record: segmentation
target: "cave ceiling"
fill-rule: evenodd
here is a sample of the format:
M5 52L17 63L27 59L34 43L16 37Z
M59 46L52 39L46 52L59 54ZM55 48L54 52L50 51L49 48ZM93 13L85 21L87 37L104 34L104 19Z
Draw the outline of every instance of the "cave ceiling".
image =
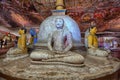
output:
M78 24L80 27L81 31L85 31L89 26L89 22L94 19L98 25L98 27L97 25L99 31L120 31L120 0L64 0L65 7L67 10L66 15L68 15L74 19ZM2 29L11 30L15 30L19 29L19 28L24 26L29 29L29 28L34 27L39 27L39 26L43 20L44 20L49 16L51 15L51 10L55 9L55 4L56 0L0 0L0 30Z

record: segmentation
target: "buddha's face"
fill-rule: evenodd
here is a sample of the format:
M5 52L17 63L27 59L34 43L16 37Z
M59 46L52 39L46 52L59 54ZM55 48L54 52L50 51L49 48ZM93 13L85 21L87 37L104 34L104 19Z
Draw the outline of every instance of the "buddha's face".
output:
M24 34L24 30L21 30L21 29L17 32L21 35L22 34Z
M91 34L92 33L96 33L97 32L97 28L96 27L92 27L94 28L90 29Z
M63 19L59 18L58 17L55 21L56 28L58 29L62 29L64 24L64 23Z

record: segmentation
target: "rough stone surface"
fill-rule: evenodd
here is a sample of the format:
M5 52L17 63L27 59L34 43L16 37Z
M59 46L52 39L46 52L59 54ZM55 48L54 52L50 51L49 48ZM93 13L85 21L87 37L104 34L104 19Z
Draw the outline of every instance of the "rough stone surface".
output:
M5 61L15 60L26 57L29 55L24 53L23 53L21 49L13 47L9 49L5 56L4 62Z
M0 73L11 76L12 77L21 78L19 79L36 80L89 80L105 76L113 73L119 69L120 67L120 62L115 61L111 59L107 61L110 63L106 64L102 64L98 63L95 61L95 62L91 60L90 59L92 58L88 58L86 55L85 59L84 66L76 66L64 65L67 63L61 64L33 64L31 63L31 59L28 57L15 60L11 61L5 61L2 59L0 59ZM93 59L97 60L96 58Z

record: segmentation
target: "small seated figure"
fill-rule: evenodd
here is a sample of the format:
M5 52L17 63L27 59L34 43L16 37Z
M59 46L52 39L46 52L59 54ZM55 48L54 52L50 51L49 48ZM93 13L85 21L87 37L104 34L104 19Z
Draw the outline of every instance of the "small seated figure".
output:
M98 46L98 40L96 35L97 29L95 26L91 26L93 27L90 27L89 31L90 31L87 37L87 43L88 53L91 55L97 56L104 57L108 56L109 52L110 51L99 49Z
M30 36L31 34L30 41L30 45L38 43L37 42L37 34L34 28L31 28L30 31Z
M104 48L108 50L110 49L111 45L110 40L106 39L104 43Z
M61 62L75 64L82 64L84 61L84 57L77 53L70 51L69 51L72 47L72 37L71 33L67 30L65 30L63 29L65 25L64 24L64 20L61 18L57 18L55 21L55 25L57 29L57 30L52 33L49 34L48 39L48 48L49 50L46 49L46 50L41 49L33 51L30 56L33 61L40 61L45 62L43 61L50 62Z

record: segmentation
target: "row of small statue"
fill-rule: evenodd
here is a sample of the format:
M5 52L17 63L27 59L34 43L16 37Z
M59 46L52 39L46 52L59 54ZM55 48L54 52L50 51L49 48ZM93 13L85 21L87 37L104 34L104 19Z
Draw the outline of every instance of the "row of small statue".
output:
M27 39L26 36L24 36L24 35L26 35L26 28L24 27L24 28L22 28L19 31L20 36L19 37L17 36L14 38L12 37L10 32L9 33L8 32L0 39L0 48L9 48L10 46L7 45L10 43L12 45L16 47L19 46L20 47L19 44L22 43L22 41L20 40L21 38L19 38L24 36L25 39L22 39L25 40L25 42L23 42L25 46L27 42L26 41ZM33 44L33 43L35 44L37 42L37 34L34 28L33 28L30 29L30 35L31 35L31 37L29 42L29 44ZM21 31L21 30L24 30L24 31ZM19 42L18 39L19 39ZM23 34L25 34L23 35ZM21 42L20 41L21 41Z
M27 38L26 34L27 30L25 27L22 27L18 32L20 36L18 37L17 42L17 47L22 50L23 53L28 53L27 44ZM34 28L32 28L29 30L31 37L30 38L29 45L31 45L37 43L37 34Z
M48 36L48 40L47 44L48 49L45 49L35 50L31 52L30 56L33 61L55 61L59 62L58 61L62 62L78 64L80 63L80 64L84 62L84 57L78 53L74 52L71 51L72 46L73 48L72 37L71 32L67 31L65 31L63 30L64 24L64 20L61 18L57 18L55 21L55 23L57 30L53 32ZM111 51L103 50L99 49L98 46L98 42L96 34L97 30L96 26L94 25L92 25L86 32L85 41L85 45L87 49L87 53L94 56L107 57L110 52ZM21 28L19 31L20 36L18 40L18 48L22 50L22 53L28 53L26 42L26 30L25 28ZM37 34L33 32L32 33L32 29L30 33L33 34L30 36L32 36L30 40L31 40L31 44L32 44L34 40L32 40L36 37L33 37ZM66 38L66 42L64 42L65 39L63 38ZM67 44L66 46L64 45ZM36 43L36 40L35 41Z

